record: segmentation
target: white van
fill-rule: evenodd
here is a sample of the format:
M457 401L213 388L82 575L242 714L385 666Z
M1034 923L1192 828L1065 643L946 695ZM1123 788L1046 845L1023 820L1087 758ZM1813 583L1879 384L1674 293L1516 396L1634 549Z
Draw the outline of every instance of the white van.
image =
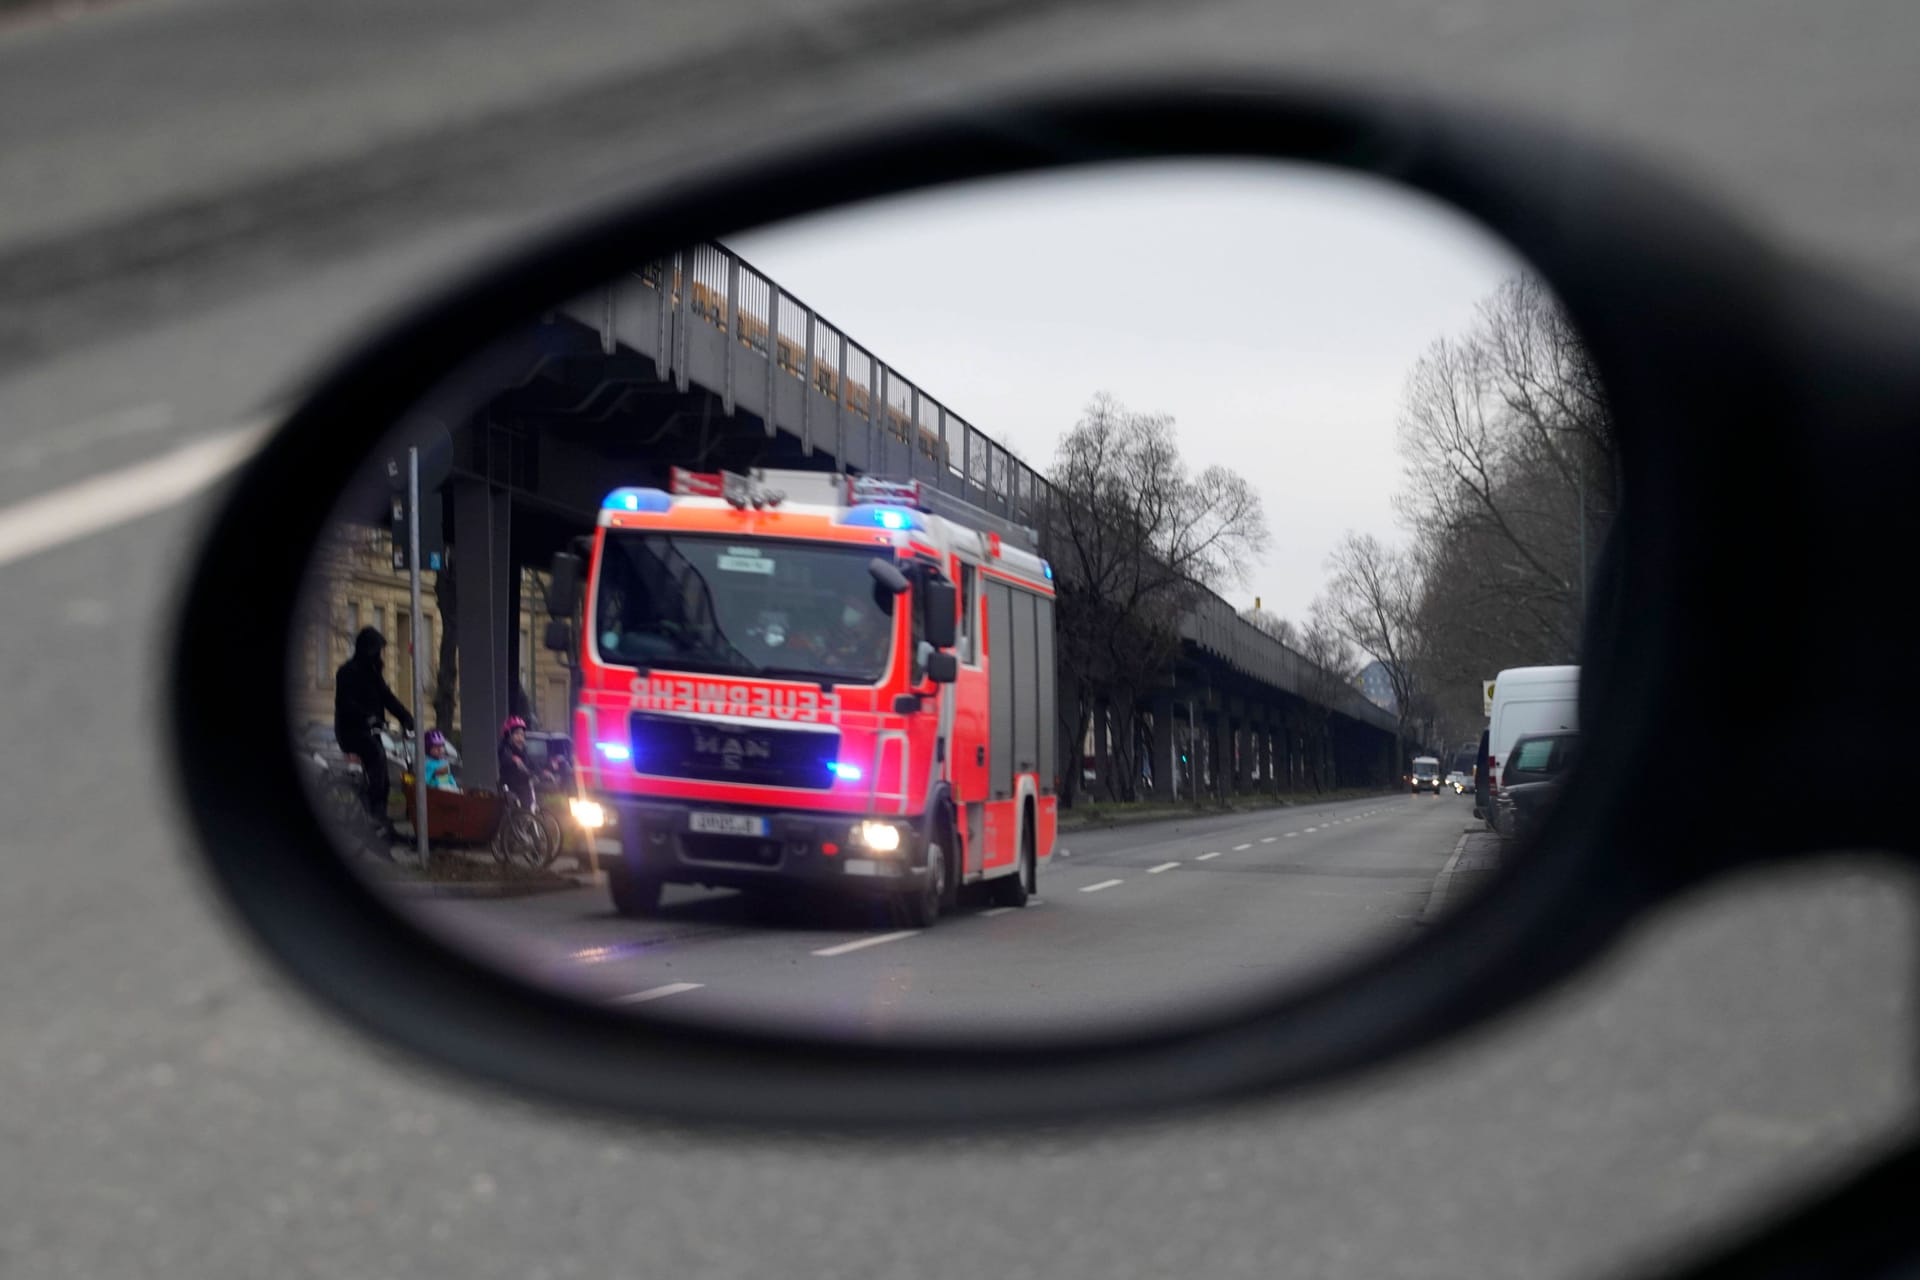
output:
M1578 665L1509 668L1496 675L1488 728L1488 768L1490 779L1490 797L1498 795L1501 767L1513 745L1524 734L1578 729Z

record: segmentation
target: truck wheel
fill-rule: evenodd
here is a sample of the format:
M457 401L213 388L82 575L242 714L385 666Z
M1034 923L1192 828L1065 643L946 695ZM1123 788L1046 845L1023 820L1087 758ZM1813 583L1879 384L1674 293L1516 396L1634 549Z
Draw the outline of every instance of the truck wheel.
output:
M1018 866L1014 874L991 881L994 906L1021 908L1027 905L1037 874L1030 830L1023 830Z
M615 911L622 917L633 918L650 916L657 913L663 885L659 879L640 875L625 869L613 870L608 871L608 886Z
M931 927L938 918L947 897L947 854L938 842L928 844L927 857L927 871L917 888L903 896L900 903L901 914L907 926L916 930Z

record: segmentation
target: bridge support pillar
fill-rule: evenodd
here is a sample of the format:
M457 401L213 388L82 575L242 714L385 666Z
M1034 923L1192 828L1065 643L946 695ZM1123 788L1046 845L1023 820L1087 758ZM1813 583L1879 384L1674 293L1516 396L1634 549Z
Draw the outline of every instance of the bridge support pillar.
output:
M1152 747L1151 768L1154 797L1160 800L1170 799L1176 792L1176 781L1178 777L1178 751L1175 734L1175 706L1171 695L1163 695L1149 702L1149 713L1152 722L1151 737Z
M453 554L457 578L456 611L460 712L463 747L461 769L463 786L490 790L498 785L494 736L508 713L508 692L513 673L510 635L514 632L515 586L510 554L510 496L480 480L453 480Z

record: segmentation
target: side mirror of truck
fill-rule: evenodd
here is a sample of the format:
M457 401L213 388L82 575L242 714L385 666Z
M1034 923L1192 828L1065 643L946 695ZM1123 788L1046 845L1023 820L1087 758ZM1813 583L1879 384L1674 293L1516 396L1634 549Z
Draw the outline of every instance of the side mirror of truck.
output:
M929 579L922 586L924 614L924 639L938 650L950 649L956 642L956 616L957 600L955 586L944 579Z
M890 560L875 556L868 561L868 573L885 589L895 596L903 594L909 589L908 580L902 571Z
M555 617L547 622L544 634L544 645L547 649L560 653L571 653L574 647L573 629L570 622Z
M571 618L583 562L578 555L564 551L554 554L551 564L550 580L547 587L546 598L548 614L556 618Z
M958 665L956 656L950 652L936 652L928 656L926 667L927 677L937 684L951 684L957 679Z

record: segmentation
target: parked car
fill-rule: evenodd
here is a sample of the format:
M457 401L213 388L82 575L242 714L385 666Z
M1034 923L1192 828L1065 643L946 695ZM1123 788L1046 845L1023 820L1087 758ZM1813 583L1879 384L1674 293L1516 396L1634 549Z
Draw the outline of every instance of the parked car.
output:
M1539 817L1557 796L1565 775L1577 755L1579 734L1573 730L1524 736L1516 740L1501 773L1500 786L1495 803L1495 828L1504 836L1517 840L1535 825Z

